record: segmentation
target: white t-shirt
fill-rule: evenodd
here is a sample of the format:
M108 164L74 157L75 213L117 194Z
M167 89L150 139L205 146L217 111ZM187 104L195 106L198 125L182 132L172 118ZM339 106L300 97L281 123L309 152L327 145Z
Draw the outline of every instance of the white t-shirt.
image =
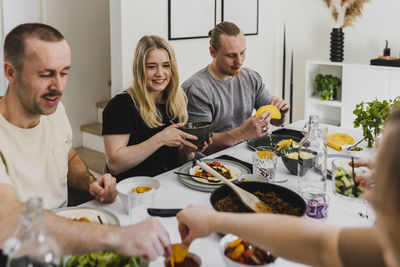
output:
M60 102L57 109L53 114L46 116L41 116L39 124L32 128L28 129L19 128L11 124L0 114L0 150L3 154L8 168L8 177L4 175L0 175L0 183L4 183L11 184L15 189L19 200L25 202L30 198L34 196L42 197L45 209L52 209L66 206L68 193L67 184L68 162L68 154L71 148L72 142L72 130L63 106Z

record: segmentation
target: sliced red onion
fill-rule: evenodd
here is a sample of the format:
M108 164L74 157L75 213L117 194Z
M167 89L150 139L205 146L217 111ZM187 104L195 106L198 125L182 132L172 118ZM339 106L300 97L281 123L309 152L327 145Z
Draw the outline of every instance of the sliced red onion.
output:
M318 219L322 219L327 217L328 205L327 195L323 197L318 197L307 200L306 213L307 216L311 218Z

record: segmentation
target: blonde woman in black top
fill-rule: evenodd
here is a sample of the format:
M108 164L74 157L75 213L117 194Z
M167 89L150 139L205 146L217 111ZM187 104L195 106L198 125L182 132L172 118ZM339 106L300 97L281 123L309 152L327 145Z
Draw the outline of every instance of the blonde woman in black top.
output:
M144 36L139 41L135 51L133 67L133 83L132 87L117 95L108 103L103 113L103 137L108 167L113 175L119 180L129 177L141 175L154 176L177 167L183 163L192 159L195 151L203 152L207 145L206 141L200 149L186 139L196 140L196 137L179 130L188 119L187 108L187 99L179 84L179 80L176 59L173 49L165 40L157 36Z

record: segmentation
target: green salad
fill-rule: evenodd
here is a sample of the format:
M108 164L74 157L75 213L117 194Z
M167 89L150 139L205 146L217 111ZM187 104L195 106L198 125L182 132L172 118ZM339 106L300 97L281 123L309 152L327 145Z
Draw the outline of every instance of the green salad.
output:
M336 170L335 175L335 180L336 192L337 192L346 196L357 198L361 196L361 195L365 190L365 188L361 186L359 182L355 181L355 180L351 171L347 171L340 167Z
M102 267L143 267L149 265L143 258L139 257L135 257L123 256L114 252L110 251L99 251L97 252L87 253L85 254L73 255L65 261L65 267L97 267L95 266Z

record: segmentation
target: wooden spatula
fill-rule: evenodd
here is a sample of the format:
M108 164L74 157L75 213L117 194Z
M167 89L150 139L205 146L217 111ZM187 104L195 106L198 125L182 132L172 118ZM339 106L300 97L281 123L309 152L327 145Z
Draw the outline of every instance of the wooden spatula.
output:
M249 208L250 209L257 213L272 213L273 211L270 206L269 206L253 194L244 190L231 182L216 171L200 160L197 160L195 164L212 175L216 178L219 179L233 190L237 195L243 204Z

